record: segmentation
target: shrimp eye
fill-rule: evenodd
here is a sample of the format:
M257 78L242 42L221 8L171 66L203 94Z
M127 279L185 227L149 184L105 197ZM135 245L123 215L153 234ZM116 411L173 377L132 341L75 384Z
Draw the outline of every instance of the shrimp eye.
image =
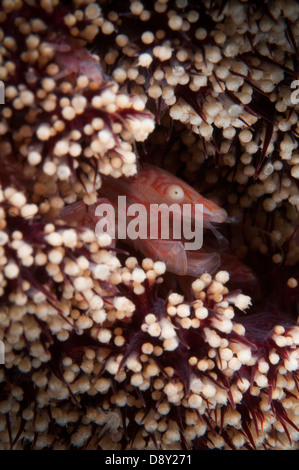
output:
M167 194L172 200L177 201L181 201L184 197L184 192L182 188L178 185L170 185L167 190Z

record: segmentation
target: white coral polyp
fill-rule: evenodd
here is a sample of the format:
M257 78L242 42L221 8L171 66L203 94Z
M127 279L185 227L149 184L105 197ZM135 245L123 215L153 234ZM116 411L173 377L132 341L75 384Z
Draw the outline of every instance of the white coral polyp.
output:
M155 126L154 119L147 117L141 119L137 119L133 118L128 120L128 125L129 129L133 136L135 140L141 142L145 141L150 133L154 131Z

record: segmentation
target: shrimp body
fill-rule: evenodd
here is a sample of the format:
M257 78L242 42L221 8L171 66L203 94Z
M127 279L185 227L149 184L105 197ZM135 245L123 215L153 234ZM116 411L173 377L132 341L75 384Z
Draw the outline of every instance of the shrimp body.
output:
M196 204L202 206L203 227L212 229L212 224L222 224L227 218L226 211L221 208L215 203L203 197L195 190L186 183L173 175L153 165L147 164L143 164L138 173L137 177L130 178L110 179L104 181L100 190L100 194L104 197L108 198L113 204L117 203L119 194L126 196L128 206L135 203L141 204L146 207L148 212L156 205L166 204L170 207L171 205L176 204L179 210L174 212L174 217L183 217L184 212L183 209L184 205L190 205L193 210ZM190 214L193 219L195 211L190 210Z
M84 75L92 82L96 83L99 88L103 80L103 72L99 61L86 49L82 45L81 41L73 39L66 40L63 36L56 43L52 41L48 44L50 48L53 48L55 52L55 61L60 68L60 72L57 73L54 78L57 80L66 76L73 75L77 78L80 75Z
M141 204L145 208L148 216L154 205L166 204L169 208L174 204L177 209L172 213L173 219L167 219L172 226L174 221L184 223L185 214L183 210L184 205L191 206L190 214L194 224L196 215L195 206L200 207L203 225L203 229L210 229L218 233L212 224L220 224L226 221L227 215L218 205L202 196L186 183L173 175L153 165L143 164L140 169L137 177L114 179L108 178L103 181L99 194L102 198L108 199L113 206L117 215L119 196L126 196L126 205ZM186 275L197 276L207 271L212 272L220 265L220 254L213 252L206 252L202 249L194 251L186 249L184 235L179 239L174 238L170 227L168 239L161 239L161 220L163 216L156 208L156 213L152 211L152 219L149 215L144 222L147 227L148 236L144 238L139 238L132 240L128 237L126 241L147 257L165 262L167 270L178 275ZM64 218L67 214L68 220L73 216L81 226L94 227L98 219L94 215L96 206L104 199L100 199L94 206L82 207L82 203L75 203L74 207L64 209ZM153 217L159 219L159 230L155 237L151 237L150 225L153 221ZM127 222L133 219L127 216Z
M195 205L201 205L203 228L215 229L213 224L224 223L227 217L226 212L213 202L205 198L186 183L173 175L153 165L143 164L136 178L125 178L104 181L100 192L103 197L107 197L116 208L118 195L126 196L127 205L140 204L146 207L147 213L153 215L153 205L165 204L169 207L175 204L178 209L173 212L173 221L168 220L171 226L175 221L184 224L184 216L183 205L191 206L190 215L194 220L195 212ZM167 270L179 275L189 275L196 276L206 271L213 271L220 265L220 256L216 253L204 253L203 250L191 251L185 249L185 240L183 235L180 240L174 239L170 230L168 239L161 239L161 214L157 211L156 216L159 220L159 227L158 238L152 238L150 224L154 221L149 215L146 219L148 237L144 239L139 238L133 242L135 248L146 256L156 260L160 260L166 263Z

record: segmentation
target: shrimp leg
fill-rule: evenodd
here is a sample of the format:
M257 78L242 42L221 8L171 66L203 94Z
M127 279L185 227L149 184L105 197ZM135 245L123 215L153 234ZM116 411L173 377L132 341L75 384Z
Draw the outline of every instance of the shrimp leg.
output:
M164 240L156 239L150 239L148 240L143 240L142 250L145 255L157 260L163 261L166 263L167 271L169 271L182 276L187 275L194 277L198 276L205 272L214 272L220 264L220 256L216 253L201 253L189 251L186 251L181 241ZM137 250L142 248L136 246Z
M146 240L137 240L135 243L135 248L142 252L147 256L157 261L157 260L165 262L168 271L181 275L185 275L187 272L187 259L186 252L183 245L180 241L165 240L157 239L148 239Z

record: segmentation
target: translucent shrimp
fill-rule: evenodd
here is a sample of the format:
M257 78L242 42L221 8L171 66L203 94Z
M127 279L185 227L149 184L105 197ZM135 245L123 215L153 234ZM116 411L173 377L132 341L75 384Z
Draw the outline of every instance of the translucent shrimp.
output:
M174 222L184 223L185 213L182 205L188 205L192 207L187 217L191 216L191 223L195 223L195 205L201 205L203 229L211 229L221 243L224 238L215 228L215 224L220 224L226 221L227 213L215 203L205 198L186 183L173 175L153 165L143 163L136 178L105 179L99 193L101 197L109 199L117 214L118 196L126 196L127 207L137 203L144 206L148 215L154 205L176 205L177 209L172 215L172 219L168 219L171 226L169 232L169 239L161 239L161 223L162 216L160 210L151 211L152 217L148 216L144 222L147 226L149 235L145 238L138 238L134 240L127 238L126 242L142 253L147 257L165 262L168 271L178 275L198 276L204 272L214 272L220 264L220 255L215 252L205 252L204 248L195 251L186 249L186 240L182 234L181 239L174 239L172 230ZM70 208L64 209L64 213L68 212L68 219L73 216L82 226L86 225L90 228L94 228L98 218L94 216L95 206L91 206L83 211L78 210L78 202L74 209ZM151 237L151 225L157 217L159 229L155 237ZM133 219L128 217L127 222Z
M47 46L55 50L55 61L60 68L60 70L54 78L57 80L66 76L73 75L76 77L84 75L92 82L96 83L99 88L103 80L103 72L99 60L86 49L83 46L79 40L69 39L67 40L62 37L56 43L50 42Z

